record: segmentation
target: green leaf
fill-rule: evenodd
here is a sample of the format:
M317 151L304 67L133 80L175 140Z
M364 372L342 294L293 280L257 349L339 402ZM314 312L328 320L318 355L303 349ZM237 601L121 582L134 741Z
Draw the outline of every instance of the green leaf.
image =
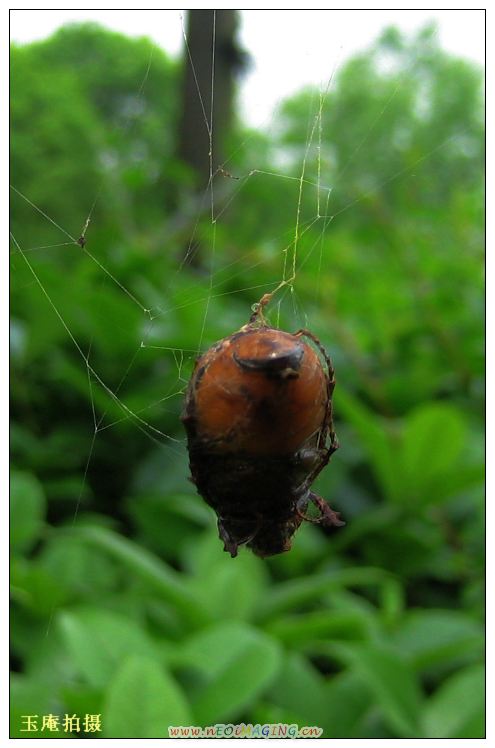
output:
M65 590L58 584L56 575L51 574L31 559L18 558L13 560L11 567L11 597L30 610L36 617L45 616L49 618L53 613L54 609L62 604L66 597Z
M129 652L153 658L156 654L153 644L146 636L138 625L123 616L97 609L87 609L77 613L63 612L59 619L59 625L66 646L81 675L95 688L105 687Z
M447 679L437 691L430 698L426 706L424 716L425 736L429 738L485 738L485 669L483 665L475 665L464 669Z
M398 579L391 577L384 581L380 591L380 595L382 612L382 619L386 627L394 627L402 616L405 605L405 597L403 585Z
M392 650L382 645L358 645L335 645L335 653L342 658L369 689L390 727L400 737L420 737L420 717L422 706L422 694L413 670Z
M456 496L469 493L469 500L473 503L473 489L479 489L479 503L482 504L484 496L483 485L485 474L485 466L483 463L465 464L459 463L455 469L442 474L436 482L433 490L432 499L437 503Z
M298 653L288 653L285 657L279 674L270 691L270 700L276 705L303 718L306 724L320 726L326 717L328 704L325 692L326 683L323 677L309 661Z
M397 475L397 446L393 441L390 434L386 431L385 422L370 411L350 393L339 388L336 394L336 405L355 430L363 448L368 456L370 466L373 470L385 494L392 500L398 496L400 482Z
M314 612L282 617L271 621L266 627L267 632L286 645L293 647L311 648L318 641L359 639L360 640L368 638L369 631L366 619L357 611L347 610L319 610Z
M107 594L108 589L116 585L120 576L118 566L107 554L90 546L86 542L63 533L55 533L49 537L37 559L38 567L46 573L50 574L67 599L84 599L88 601L95 597Z
M192 723L192 717L185 696L172 676L153 659L133 655L123 660L108 689L102 719L105 738L168 738L168 726L185 726Z
M218 721L235 719L256 700L260 694L264 692L276 676L281 664L281 656L277 642L245 624L233 622L219 625L202 632L189 640L179 654L177 662L201 671L204 681L193 701L193 709L196 721L200 724L213 724Z
M188 544L185 549L186 562L191 566L194 574L193 587L201 601L204 608L208 611L212 618L249 620L265 596L264 591L267 585L266 570L261 560L249 552L242 552L234 562L225 553L219 540L217 532L206 532L198 542L197 538L190 548Z
M80 527L71 529L71 534L105 551L152 587L168 602L176 608L191 627L196 628L210 620L210 616L205 611L197 597L185 584L180 574L162 561L148 550L108 529L100 527Z
M14 673L10 680L10 738L40 737L68 737L63 731L59 734L55 731L49 733L41 732L43 714L61 714L60 704L57 699L56 688L47 688L47 681ZM36 723L37 731L29 733L24 731L26 724L26 715L37 715Z
M343 569L333 570L329 572L291 579L280 583L273 588L270 594L263 599L257 618L263 621L290 610L318 601L333 589L352 586L373 586L383 584L390 576L389 572L378 568L370 567L350 567Z
M439 497L438 492L442 493L442 478L450 475L461 457L461 451L467 437L463 417L459 410L452 406L442 403L428 403L410 413L405 423L401 453L401 461L403 473L404 492L403 499L408 500L413 499L422 503L435 503Z
M372 707L373 702L369 687L364 682L355 672L345 671L331 678L324 691L324 696L326 704L326 714L320 725L324 730L324 738L340 738L363 737L362 724L365 717Z
M249 620L263 591L263 575L258 573L258 559L245 553L233 563L225 554L222 559L222 564L213 576L199 580L198 585L202 587L205 604L212 614L224 620L228 619Z
M14 471L11 476L10 515L10 544L13 552L25 552L29 550L40 536L43 525L46 507L46 502L42 487L33 474Z
M394 646L418 669L430 668L439 663L446 662L481 652L484 645L484 637L482 625L461 611L429 610L418 610L409 612L393 639Z

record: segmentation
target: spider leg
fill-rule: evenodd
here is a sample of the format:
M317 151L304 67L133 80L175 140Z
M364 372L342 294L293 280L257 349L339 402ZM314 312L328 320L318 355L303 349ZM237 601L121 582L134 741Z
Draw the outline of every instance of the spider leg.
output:
M303 520L315 523L319 521L318 519L314 519L306 515L306 511L308 507L309 499L308 493L306 493L299 498L296 504L295 509L297 515L301 517Z
M232 559L238 555L238 544L230 535L226 529L223 523L222 519L218 518L218 524L219 538L223 541L224 545L224 551L229 552Z
M344 521L340 519L340 513L333 510L323 498L310 491L309 498L312 502L319 510L321 514L319 521L325 525L342 526L346 525Z
M257 524L253 532L243 538L234 540L233 538L226 528L223 519L219 517L218 522L219 537L224 543L224 550L230 553L232 559L238 555L238 548L240 545L249 544L259 531L261 524L261 520L258 516Z
M316 494L310 491L310 493L299 499L296 505L296 511L304 520L316 524L320 524L328 526L344 526L345 522L340 519L340 513L335 511L329 506L325 500ZM317 508L320 512L320 516L316 519L304 514L310 500Z

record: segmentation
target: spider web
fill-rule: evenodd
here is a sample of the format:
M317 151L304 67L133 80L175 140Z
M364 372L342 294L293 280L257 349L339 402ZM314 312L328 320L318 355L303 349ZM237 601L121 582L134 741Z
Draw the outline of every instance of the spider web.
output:
M235 295L249 296L253 306L266 294L271 294L270 318L275 327L293 320L294 329L311 326L311 314L306 311L306 300L298 292L298 282L311 258L318 257L317 281L313 293L318 300L325 263L329 261L325 239L341 213L355 208L373 192L395 179L411 177L423 161L446 144L442 139L433 151L423 153L406 169L390 174L371 190L365 190L335 211L332 199L346 170L361 158L365 147L387 107L391 105L400 87L399 82L382 109L371 121L346 162L330 183L322 150L323 122L339 63L337 58L309 101L307 129L295 175L286 169L268 170L253 163L246 173L231 173L231 163L237 153L248 146L248 139L237 144L223 164L214 163L212 151L214 122L206 116L206 101L202 105L209 141L209 183L199 202L186 251L158 299L156 290L142 284L131 287L121 279L103 245L93 246L92 233L102 201L102 185L96 181L93 201L89 206L79 205L80 226L67 226L63 215L47 214L40 199L35 200L12 184L12 200L19 201L30 214L51 227L54 243L24 246L21 229L11 233L12 284L16 284L16 271L20 262L70 344L75 349L84 378L90 423L88 430L88 451L73 518L76 523L98 440L105 439L111 431L130 424L158 446L164 458L164 470L178 460L186 467L186 444L178 420L189 376L196 357L213 342L210 331L217 328L213 303L220 298L237 303ZM103 325L114 326L116 334L125 321L104 315L105 299L111 288L120 294L128 314L140 317L140 335L128 352L128 364L119 372L103 373L93 350L93 342L82 342L78 334L79 324L75 321L84 311L76 302L62 298L61 291L65 285L66 266L61 260L59 277L54 278L45 272L44 258L54 253L78 253L78 263L86 263L97 269ZM244 192L255 179L277 192L283 184L292 187L291 228L289 234L272 236L266 242L277 249L270 282L242 284L242 278L256 275L256 268L268 262L256 249L243 253L241 258L222 260L218 242L219 230L229 226L225 219L231 206L242 203ZM162 366L175 372L175 382L161 396L136 407L124 394L127 380L138 360L149 355L150 366ZM192 307L202 309L193 337L196 343L188 347L166 344L166 320L183 309ZM209 234L205 254L207 270L207 281L197 281L188 274L204 202L209 202ZM177 429L160 428L160 416L169 411L175 414ZM138 97L143 96L153 65L153 49L138 91ZM217 205L216 189L223 180L230 186L228 198ZM174 298L173 289L178 280L186 287L179 304ZM249 304L238 318L240 325L248 320L252 309ZM212 51L212 84L216 83L214 45ZM313 206L310 217L303 208L308 197ZM276 127L279 114L276 109L271 126ZM235 283L238 287L232 291L224 288ZM187 54L187 39L182 27Z

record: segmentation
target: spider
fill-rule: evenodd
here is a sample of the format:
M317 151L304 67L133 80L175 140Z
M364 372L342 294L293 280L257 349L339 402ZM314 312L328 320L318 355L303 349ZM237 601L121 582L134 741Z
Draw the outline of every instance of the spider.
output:
M270 327L263 319L262 308L266 300L262 300L246 326L215 344L197 360L188 388L182 419L187 433L191 478L199 493L217 514L219 535L231 557L237 556L239 546L246 545L258 556L266 557L290 550L293 535L304 520L337 526L345 524L321 497L311 491L311 485L339 446L333 427L331 398L335 384L334 370L331 361L320 342L309 330L302 329L292 334ZM310 501L319 509L319 517L312 519L306 513Z

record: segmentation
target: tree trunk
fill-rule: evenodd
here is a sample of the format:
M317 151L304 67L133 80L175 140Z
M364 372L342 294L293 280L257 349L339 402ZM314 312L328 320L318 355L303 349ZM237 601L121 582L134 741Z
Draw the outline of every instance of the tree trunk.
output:
M187 35L188 47L184 53L184 82L178 146L178 157L192 169L195 190L205 190L212 175L225 160L224 149L232 123L235 73L242 66L243 54L237 46L235 37L238 23L238 12L234 10L189 10L187 18Z

